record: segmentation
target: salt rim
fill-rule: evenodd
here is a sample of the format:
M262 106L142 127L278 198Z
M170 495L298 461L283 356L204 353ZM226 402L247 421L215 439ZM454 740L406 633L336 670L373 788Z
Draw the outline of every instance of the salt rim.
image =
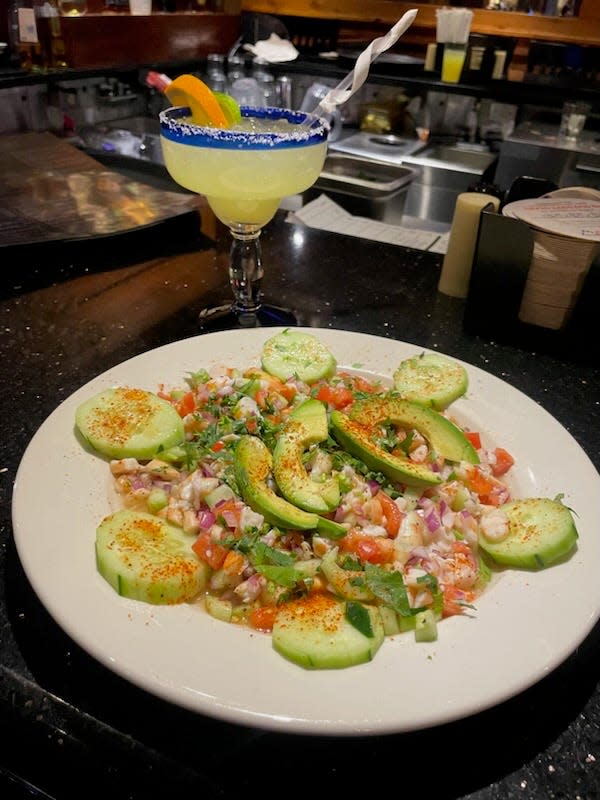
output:
M160 112L159 117L162 137L172 141L188 145L233 149L263 149L275 147L281 148L303 146L317 144L326 140L329 132L329 124L323 119L305 112L272 107L262 108L242 106L240 110L243 117L252 117L276 120L285 120L299 127L291 131L281 132L253 132L196 125L180 118L189 117L190 111L188 107L176 106Z

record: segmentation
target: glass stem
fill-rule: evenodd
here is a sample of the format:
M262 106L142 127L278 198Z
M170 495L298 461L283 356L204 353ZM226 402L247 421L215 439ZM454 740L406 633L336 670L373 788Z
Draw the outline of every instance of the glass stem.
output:
M261 257L260 234L260 229L247 231L231 230L233 239L230 251L230 283L234 296L233 310L238 314L240 324L255 325L255 317L261 305L260 296L260 288L263 272Z

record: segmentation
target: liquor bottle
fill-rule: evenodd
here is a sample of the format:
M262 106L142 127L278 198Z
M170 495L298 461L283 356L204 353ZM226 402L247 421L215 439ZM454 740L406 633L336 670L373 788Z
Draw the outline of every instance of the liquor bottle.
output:
M33 0L12 0L9 9L9 30L10 44L13 60L23 69L34 72L43 70L43 61L41 48L38 36L37 26Z
M62 36L61 17L55 0L44 0L38 3L35 10L44 66L53 69L61 69L67 67L64 41Z

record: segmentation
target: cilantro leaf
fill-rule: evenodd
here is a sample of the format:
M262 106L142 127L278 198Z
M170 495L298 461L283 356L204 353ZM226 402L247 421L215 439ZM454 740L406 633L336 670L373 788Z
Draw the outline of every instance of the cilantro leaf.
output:
M345 617L351 625L366 637L373 638L374 634L371 622L371 617L366 607L361 603L354 601L346 601Z
M407 593L402 574L397 571L387 571L375 565L368 563L365 566L365 581L367 586L375 596L402 616L410 616L414 613L410 606Z
M284 566L260 564L256 566L256 570L270 581L287 588L292 588L303 579L303 575L292 567Z

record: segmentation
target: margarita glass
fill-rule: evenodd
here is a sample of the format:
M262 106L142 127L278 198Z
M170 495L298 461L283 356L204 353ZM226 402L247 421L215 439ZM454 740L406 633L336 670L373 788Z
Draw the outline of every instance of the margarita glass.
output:
M227 225L232 235L229 272L233 298L231 303L202 311L201 318L206 322L232 313L232 320L243 326L265 324L294 323L293 316L262 303L260 285L263 274L259 239L262 228L273 218L283 198L306 190L315 182L321 171L326 156L328 127L325 121L311 114L279 108L261 108L241 107L242 121L228 129L194 125L191 121L189 108L178 106L160 112L161 143L166 167L172 178L183 187L204 195L217 218Z

